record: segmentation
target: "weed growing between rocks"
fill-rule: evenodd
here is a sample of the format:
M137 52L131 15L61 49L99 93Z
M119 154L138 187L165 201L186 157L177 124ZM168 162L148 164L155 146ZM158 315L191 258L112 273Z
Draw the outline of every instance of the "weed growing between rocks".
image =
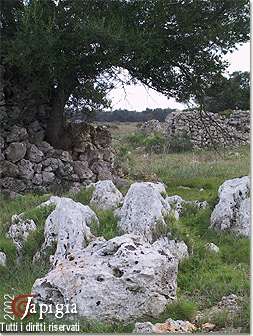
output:
M108 240L115 237L120 235L117 224L118 221L114 214L112 210L95 210L96 213L99 220L99 224L98 224L94 222L91 226L91 230L94 235L98 237L102 236L107 240Z

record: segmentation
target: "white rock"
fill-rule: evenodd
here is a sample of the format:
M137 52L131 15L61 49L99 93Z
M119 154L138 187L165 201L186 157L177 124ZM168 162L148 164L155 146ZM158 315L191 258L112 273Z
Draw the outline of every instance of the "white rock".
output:
M243 200L240 205L238 214L237 215L236 222L238 226L236 226L235 225L234 232L237 232L242 235L250 237L250 233L251 209L250 198L247 198Z
M226 230L249 237L250 235L250 203L249 199L250 185L250 180L248 176L244 176L246 177L237 178L230 180L225 181L219 188L218 192L219 196L219 202L215 207L212 213L211 218L211 228L222 231Z
M161 195L160 192L149 183L145 182L138 182L131 185L125 197L122 208L116 213L119 218L118 227L124 233L131 233L138 234L144 237L147 241L152 242L154 234L156 233L159 226L166 226L164 216L168 215L171 209L169 205Z
M6 266L6 262L7 258L5 253L0 251L0 266L5 267Z
M22 213L18 215L17 214L12 216L11 221L11 225L8 231L7 236L7 237L11 239L16 247L17 251L18 256L19 255L21 254L21 250L30 233L36 230L36 226L35 222L31 219L25 219L23 218L23 214Z
M103 180L105 181L100 181L94 184L95 190L94 190L90 204L95 207L102 210L113 209L117 208L123 200L123 196L121 192L117 189L111 180Z
M149 185L150 185L158 191L158 192L162 194L166 194L166 187L164 183L160 182L145 182Z
M143 241L141 236L125 235L106 241L100 238L92 242L84 249L70 255L59 263L43 278L36 280L31 291L36 295L38 303L48 303L51 298L55 304L65 302L76 303L79 317L102 321L113 322L118 321L127 323L146 316L157 317L165 308L167 304L172 302L176 296L176 279L178 262L169 251L157 243L152 245Z
M46 218L44 235L45 239L41 252L43 253L48 247L52 247L56 243L56 251L54 257L54 262L56 263L60 260L65 259L72 253L81 249L87 245L93 237L89 227L93 221L99 223L96 214L87 206L82 205L81 203L75 202L71 199L63 197L52 197L46 202L39 206L47 206L54 203L56 206L55 210ZM38 254L35 258L39 258L40 254Z
M208 203L205 201L197 201L199 200L192 201L188 201L184 200L181 196L175 195L171 196L167 196L165 200L166 200L171 207L175 212L175 216L177 219L181 216L183 212L183 208L187 205L198 208L199 209L204 209L208 207Z
M158 240L161 245L163 241L164 247L165 248L169 249L169 250L171 254L173 254L174 257L180 261L181 261L184 259L189 257L188 250L188 248L184 241L169 240L166 238L161 238Z
M135 327L133 331L133 333L140 334L145 334L149 333L156 334L165 334L169 333L173 334L180 333L190 333L196 331L196 326L190 322L189 321L179 320L174 320L170 318L163 323L159 323L153 324L151 322L135 323Z
M219 247L213 243L211 242L212 243L207 243L205 246L207 251L214 253L219 253Z

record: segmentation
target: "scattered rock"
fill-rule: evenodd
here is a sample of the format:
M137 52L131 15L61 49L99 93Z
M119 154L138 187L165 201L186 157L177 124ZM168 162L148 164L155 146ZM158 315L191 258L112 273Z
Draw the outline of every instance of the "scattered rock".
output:
M52 297L55 304L65 302L76 303L79 316L86 318L100 321L113 322L117 321L127 323L134 321L145 316L158 317L160 313L164 311L166 305L174 300L176 295L176 287L177 261L170 252L157 242L152 245L142 240L140 236L125 235L106 241L101 238L94 240L84 249L68 254L64 251L64 258L44 277L35 281L31 292L36 295L36 300L41 303L48 303Z
M219 188L218 192L219 196L219 202L215 207L212 213L211 218L211 228L218 230L225 231L229 231L249 237L250 235L250 201L249 197L250 189L250 180L248 176L243 177L225 181Z
M215 324L207 322L207 323L202 324L201 329L204 331L209 332L214 330L216 326Z
M135 329L134 327L133 333L138 334L146 334L153 333L157 334L178 333L191 333L197 330L196 326L190 322L189 321L175 320L174 320L170 318L163 323L159 323L153 324L150 322L139 323L135 323Z
M5 267L6 265L7 258L5 253L0 251L0 266Z
M205 322L212 323L216 320L216 318L222 315L226 314L227 318L231 320L233 320L240 312L242 308L241 305L241 298L234 294L230 294L230 295L222 297L221 301L216 304L218 305L215 305L202 311L197 313L196 320L196 322L207 323Z
M90 202L91 205L96 207L96 208L104 210L117 208L119 206L123 199L123 195L121 193L115 186L111 180L103 180L105 181L100 181L94 184L95 189L93 193L92 198Z
M160 194L156 187L147 182L138 182L131 185L125 197L122 208L116 213L119 218L119 222L118 225L120 230L125 233L131 233L138 234L144 237L147 241L152 242L154 237L161 227L166 225L164 218L164 216L168 215L171 209L169 205Z
M11 221L11 225L8 231L7 236L7 237L11 239L16 247L18 256L20 256L22 248L30 233L36 230L36 226L35 222L31 219L27 219L23 218L23 214L19 214L18 216L17 214L12 216Z

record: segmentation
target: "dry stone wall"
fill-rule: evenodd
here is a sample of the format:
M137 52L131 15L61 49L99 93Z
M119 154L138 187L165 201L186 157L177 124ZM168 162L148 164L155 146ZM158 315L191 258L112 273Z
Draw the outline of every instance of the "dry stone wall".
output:
M250 115L249 111L235 111L227 118L220 115L208 112L202 114L198 111L176 111L169 114L165 121L166 129L166 136L170 139L184 137L188 137L194 148L204 148L212 146L224 147L229 146L235 146L249 143L250 127Z
M8 193L21 193L27 191L45 192L58 185L70 188L78 188L82 185L86 185L97 180L112 179L115 172L114 165L114 153L111 146L111 135L106 127L93 125L85 123L67 124L62 142L62 149L54 149L45 139L45 127L50 107L43 99L32 97L30 93L29 84L18 77L14 70L0 65L0 179L0 191Z
M61 185L67 187L79 187L82 185L86 185L97 180L112 179L114 171L114 155L111 146L111 137L109 132L105 127L82 124L82 129L86 136L90 136L89 140L79 142L79 146L69 151L58 149L54 149L49 143L45 141L41 135L43 131L36 122L26 128L15 125L7 130L2 129L0 139L0 190L7 192L13 191L19 193L26 191L39 191L44 192L51 189L54 185ZM101 139L101 133L103 133L104 143ZM81 129L81 124L76 127ZM36 135L38 131L38 138Z

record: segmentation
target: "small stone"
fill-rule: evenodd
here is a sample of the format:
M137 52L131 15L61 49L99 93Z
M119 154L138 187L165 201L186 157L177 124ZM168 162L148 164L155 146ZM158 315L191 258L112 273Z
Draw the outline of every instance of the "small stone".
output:
M219 247L213 243L207 243L205 246L207 251L211 252L212 253L219 253Z
M37 146L33 144L34 145L31 145L28 151L27 158L32 162L37 163L41 162L44 156L43 152L40 150L39 150Z
M203 324L202 323L201 329L208 332L214 330L216 326L216 325L212 323L207 322Z
M78 175L81 180L84 179L88 179L92 177L93 175L92 171L89 169L88 164L87 162L79 161L74 161L73 164L74 172Z
M2 174L4 176L14 177L18 177L19 175L19 171L18 166L13 163L9 161L3 160L4 161L0 161L0 174Z
M5 253L0 251L0 266L5 267L6 266L6 262L7 258Z
M21 160L25 156L27 148L25 143L14 142L10 144L6 150L6 156L8 160L13 162L15 163Z
M43 171L42 174L43 185L44 184L50 184L54 182L55 178L55 174L52 172Z
M11 131L8 135L6 140L7 140L8 143L15 142L19 142L27 139L28 138L28 134L25 128L21 127L15 125L15 126L12 127Z
M33 163L28 160L22 159L18 165L19 170L20 174L21 177L27 180L31 180L33 178L34 172L33 167Z

